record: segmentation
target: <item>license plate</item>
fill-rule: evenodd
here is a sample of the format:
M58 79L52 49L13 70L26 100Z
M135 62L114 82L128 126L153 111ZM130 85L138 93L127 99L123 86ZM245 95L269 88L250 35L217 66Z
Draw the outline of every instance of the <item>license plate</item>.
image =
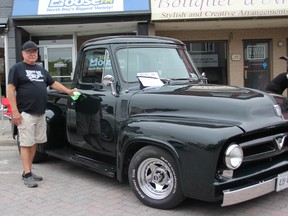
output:
M284 172L284 173L279 174L277 178L276 189L276 191L280 191L286 188L288 188L288 172Z

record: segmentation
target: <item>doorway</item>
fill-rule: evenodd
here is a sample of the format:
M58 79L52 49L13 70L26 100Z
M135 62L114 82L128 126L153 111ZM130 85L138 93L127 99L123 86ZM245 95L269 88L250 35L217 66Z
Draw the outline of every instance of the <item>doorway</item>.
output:
M271 67L270 58L270 41L268 40L254 40L252 41L244 41L244 83L245 87L258 89L260 90L264 90L266 85L270 80Z
M72 57L72 49L73 49L72 45L65 44L63 45L39 45L39 58L37 62L39 64L49 71L50 75L57 81L67 86L71 85L71 75L73 70Z

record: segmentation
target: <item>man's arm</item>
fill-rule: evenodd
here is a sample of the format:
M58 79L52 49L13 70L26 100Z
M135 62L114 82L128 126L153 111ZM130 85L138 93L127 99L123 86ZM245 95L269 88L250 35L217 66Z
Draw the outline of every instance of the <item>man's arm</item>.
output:
M65 93L71 96L75 95L72 93L77 90L71 89L66 88L64 85L63 85L57 81L55 81L51 86L52 88L62 93Z
M14 85L12 84L8 84L8 86L7 90L9 102L12 110L12 118L14 125L18 126L21 122L21 116L18 109L16 99L15 89L16 89Z

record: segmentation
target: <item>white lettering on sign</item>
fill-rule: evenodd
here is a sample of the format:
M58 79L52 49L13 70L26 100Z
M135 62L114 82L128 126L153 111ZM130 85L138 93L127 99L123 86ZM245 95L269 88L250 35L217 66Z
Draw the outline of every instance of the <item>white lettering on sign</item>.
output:
M114 0L50 0L49 3L49 7L61 7L68 6L66 7L76 6L80 6L95 5L112 4L114 3Z
M192 54L191 57L192 55L193 60L197 67L201 67L199 68L206 67L218 67L218 55L216 54L212 54L196 55Z
M209 18L230 17L242 17L265 16L288 16L288 0L151 0L151 6L152 20L177 19Z
M108 0L39 0L38 10L38 14L40 15L47 14L64 14L83 13L83 12L87 13L102 12L119 11L123 11L124 6L123 5L123 1Z

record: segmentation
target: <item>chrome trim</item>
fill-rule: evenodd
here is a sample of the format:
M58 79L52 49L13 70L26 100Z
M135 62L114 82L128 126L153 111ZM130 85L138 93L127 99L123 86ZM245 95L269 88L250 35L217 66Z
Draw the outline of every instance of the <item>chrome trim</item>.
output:
M236 190L224 190L223 193L224 194L223 199L222 207L231 205L243 202L248 200L253 199L272 192L277 190L276 189L276 185L277 177L267 181L260 182L257 184L247 187Z
M276 143L279 150L281 150L284 145L285 140L287 136L288 135L285 135L281 137L274 138L275 143Z
M283 114L280 106L278 105L274 105L273 108L276 115L277 116L283 118Z
M243 151L241 147L237 144L232 144L226 149L225 154L225 155L224 159L226 167L229 169L235 170L236 169L240 166L243 161ZM237 165L233 165L232 160L234 160L237 159L239 160ZM239 154L241 155L237 156L239 152ZM236 150L236 155L235 153Z

